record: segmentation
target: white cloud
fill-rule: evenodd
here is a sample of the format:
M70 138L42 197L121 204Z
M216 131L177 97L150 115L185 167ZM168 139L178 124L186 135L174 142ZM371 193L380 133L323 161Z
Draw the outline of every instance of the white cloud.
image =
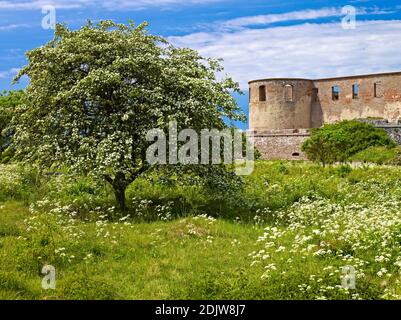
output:
M11 68L11 69L3 71L0 71L0 78L7 78L16 76L20 70L19 68Z
M218 2L222 2L224 0L138 0L134 1L128 0L113 0L111 1L105 1L102 5L105 9L112 10L118 10L127 9L138 10L145 9L149 7L159 7L163 8L180 5L180 6L187 5L200 5L214 3Z
M17 10L40 10L43 6L52 5L59 9L74 9L93 6L100 7L109 10L121 10L126 9L139 10L150 7L165 7L181 5L194 5L207 4L215 2L220 2L225 0L110 0L106 1L96 0L32 0L34 1L19 0L13 1L5 0L0 2L0 9Z
M357 28L353 30L343 30L340 23L314 24L304 24L291 26L259 29L243 29L232 32L196 33L180 37L170 37L171 41L178 46L190 47L196 49L204 56L224 59L225 71L241 83L241 87L245 89L249 80L261 78L280 77L318 78L401 70L401 63L399 58L401 50L401 21L397 20L391 21L372 21L358 22Z
M13 29L29 27L29 25L25 24L12 24L8 25L0 25L0 31L12 30Z
M342 7L325 7L327 8L315 9L309 9L275 14L271 14L241 17L225 21L215 23L212 27L224 30L236 30L251 26L262 26L282 22L309 20L313 20L334 17L339 17L343 16ZM400 9L396 7L391 9L385 8L381 9L377 7L355 7L357 15L382 15L396 12ZM205 25L200 26L205 29L211 29Z
M79 8L83 6L92 2L93 1L87 0L73 0L69 1L61 0L48 0L50 1L45 0L23 1L18 0L16 1L0 1L0 9L9 10L41 10L45 6L51 5L59 9L70 9Z
M226 21L222 23L222 26L228 28L235 28L248 26L253 25L262 25L280 22L289 21L304 20L308 20L329 17L338 16L342 15L341 9L335 8L321 8L323 9L311 10L312 9L306 10L296 11L278 14L259 15L255 16L242 17Z

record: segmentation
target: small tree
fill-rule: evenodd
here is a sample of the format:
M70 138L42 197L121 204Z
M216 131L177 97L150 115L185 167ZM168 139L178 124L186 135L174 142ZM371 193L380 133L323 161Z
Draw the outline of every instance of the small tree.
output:
M311 130L311 137L303 143L302 148L309 160L321 163L323 166L337 162L343 163L348 161L351 157L361 151L373 146L384 146L392 148L396 145L383 129L378 128L370 124L357 121L344 121L334 124L327 124L320 128Z
M18 105L22 104L24 99L25 95L23 91L6 91L0 94L0 162L8 162L13 157L14 151L10 146L11 138L13 134L13 130L9 126L14 113Z
M168 121L175 120L178 124L178 130L189 127L198 131L203 128L222 129L226 127L223 117L239 121L245 119L231 93L240 92L238 84L229 77L219 81L215 75L223 70L218 61L201 57L195 50L175 48L162 38L148 34L145 23L138 26L131 23L127 26L104 20L94 26L90 21L78 31L73 31L62 25L57 25L54 39L45 45L27 53L28 65L21 70L16 80L25 74L31 79L27 89L27 103L22 106L13 120L16 130L14 143L17 147L19 157L27 161L37 162L42 166L55 168L67 165L74 171L88 173L105 179L113 188L119 207L125 209L125 190L131 183L150 168L145 159L147 146L146 133L153 128L168 128Z

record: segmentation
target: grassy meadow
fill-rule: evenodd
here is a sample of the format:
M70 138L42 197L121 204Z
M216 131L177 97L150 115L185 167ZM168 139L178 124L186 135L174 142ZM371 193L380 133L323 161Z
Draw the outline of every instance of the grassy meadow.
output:
M244 178L244 189L227 194L212 194L196 185L183 185L154 178L140 179L131 185L127 193L129 210L123 214L115 210L112 189L107 185L89 178L60 173L40 174L34 169L15 164L0 165L0 299L397 299L401 298L401 168L394 166L330 166L325 168L306 162L258 161L253 174ZM41 268L49 264L56 268L56 290L43 290ZM355 269L355 289L344 289L342 282L346 265Z

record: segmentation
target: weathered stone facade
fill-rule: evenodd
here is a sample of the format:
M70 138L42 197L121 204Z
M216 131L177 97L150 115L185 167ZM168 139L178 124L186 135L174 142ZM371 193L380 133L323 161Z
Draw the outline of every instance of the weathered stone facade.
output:
M396 123L391 123L387 120L377 120L363 119L365 120L361 120L361 121L369 123L379 128L381 128L386 131L389 136L397 143L401 146L401 120Z
M313 80L305 79L292 79L286 78L257 80L249 82L250 97L249 120L250 135L265 159L305 159L300 149L301 143L309 137L308 129L343 120L377 118L384 119L383 127L396 139L401 138L401 128L398 124L401 118L401 72L388 73Z
M261 130L250 132L255 143L255 147L260 151L263 159L274 159L297 160L306 160L304 154L300 151L300 147L305 140L310 136L307 130L289 129L284 129L280 130L267 130L261 131Z

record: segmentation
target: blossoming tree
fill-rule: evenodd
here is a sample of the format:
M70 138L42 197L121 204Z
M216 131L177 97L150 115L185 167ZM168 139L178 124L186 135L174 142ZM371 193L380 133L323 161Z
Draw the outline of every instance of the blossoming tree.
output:
M0 163L5 163L10 161L13 156L14 152L12 147L10 147L10 142L13 132L10 128L8 128L10 122L14 111L18 105L23 103L23 100L25 96L24 92L19 90L20 91L11 91L0 93Z
M197 130L204 128L224 129L226 125L222 119L243 120L243 116L231 93L240 91L238 84L228 77L223 78L219 75L223 70L218 60L204 59L194 50L174 47L162 38L148 33L146 23L136 26L131 22L127 25L115 23L107 20L96 24L89 22L79 30L71 30L62 25L57 25L54 39L48 43L27 53L28 63L20 72L15 81L25 75L31 79L26 90L27 102L19 107L11 123L16 131L13 142L16 148L18 157L26 161L35 162L46 168L59 168L65 166L76 172L94 175L105 179L112 186L120 208L125 209L125 190L134 180L150 168L145 158L147 146L146 133L153 128L167 128L169 120L177 121L178 128L191 128Z

